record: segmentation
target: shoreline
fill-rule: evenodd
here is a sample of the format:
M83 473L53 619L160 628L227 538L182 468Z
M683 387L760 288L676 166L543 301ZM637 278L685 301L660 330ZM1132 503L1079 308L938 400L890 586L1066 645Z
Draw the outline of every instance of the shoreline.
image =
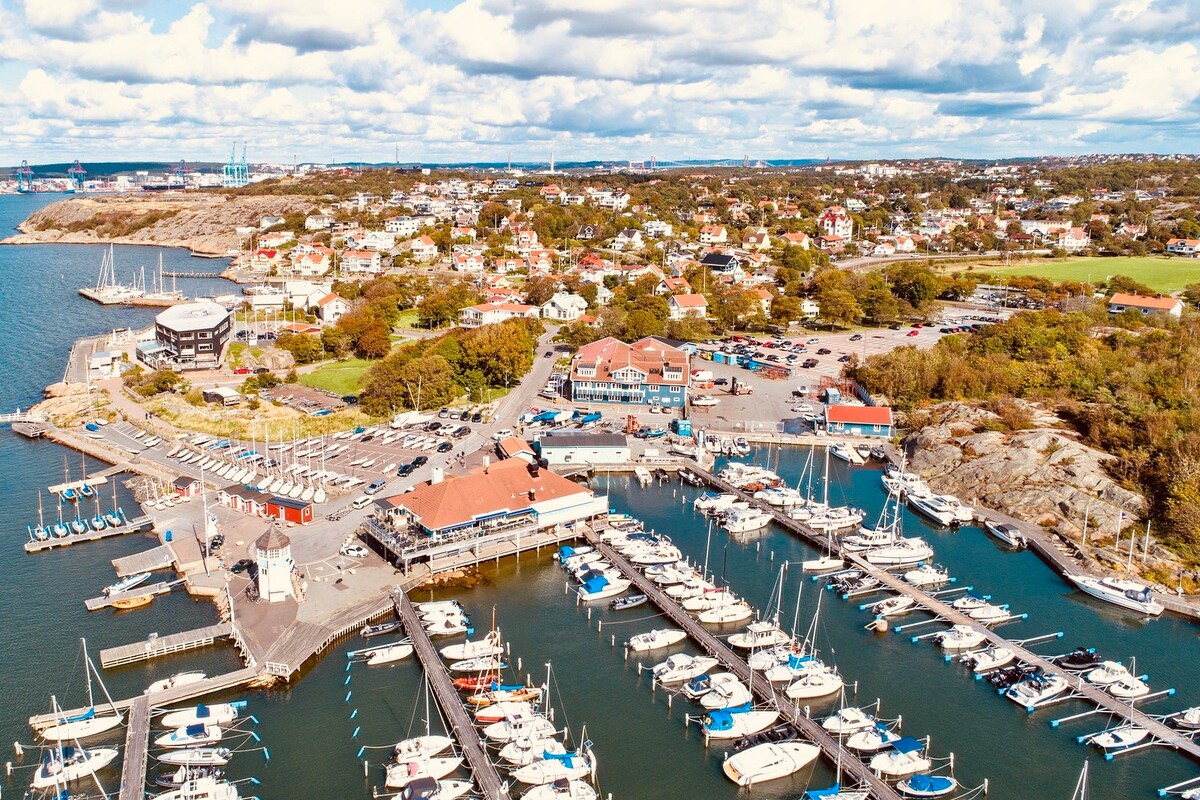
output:
M115 237L106 239L92 238L71 239L65 238L37 238L37 232L28 232L17 228L22 232L0 239L0 246L9 246L16 247L36 245L96 245L117 244L140 247L156 247L176 249L186 249L192 257L205 259L236 258L236 254L222 253L203 249L181 242L149 242L132 239L128 237ZM62 232L64 236L74 236L68 232Z

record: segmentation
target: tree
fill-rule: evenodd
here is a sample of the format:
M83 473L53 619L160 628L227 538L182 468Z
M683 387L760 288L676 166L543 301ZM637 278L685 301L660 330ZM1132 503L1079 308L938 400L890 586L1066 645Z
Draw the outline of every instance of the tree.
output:
M861 294L859 299L863 314L866 319L874 324L884 324L898 319L900 315L900 306L898 301L885 286L872 286Z
M734 328L742 319L753 311L757 301L749 293L743 290L728 287L724 287L713 291L709 306L711 314L724 328Z
M353 342L349 334L336 325L324 327L321 332L320 340L323 348L326 353L336 358L343 358L347 356L353 347Z
M484 376L488 383L493 386L511 385L519 380L532 368L535 342L528 325L521 321L513 320L507 322L483 326L468 333L461 341L463 354L461 368L467 371L473 370Z
M558 282L555 278L543 277L534 277L527 282L524 288L526 296L526 302L531 305L542 306L558 291Z
M771 320L777 324L786 326L802 317L802 310L801 301L797 298L785 295L776 297L772 300L770 308Z
M358 338L354 346L355 353L361 358L370 359L382 358L387 355L391 348L390 329L382 320L376 320L366 328Z
M455 380L451 366L443 357L435 355L412 357L397 354L379 361L366 375L364 388L360 398L360 405L369 415L384 416L399 408L416 409L419 400L421 409L433 408L451 402L461 394L462 390Z
M898 298L907 302L914 308L919 308L937 298L942 292L942 285L940 279L928 267L913 263L898 265L887 271L887 277L891 284L891 291Z
M481 301L481 295L475 288L464 282L455 282L434 290L418 303L417 307L422 323L431 327L440 327L456 320L461 309Z
M661 335L664 331L664 322L649 311L638 308L626 314L625 335L629 341L635 341L644 337Z
M863 315L863 311L852 293L844 289L836 288L822 291L818 297L821 318L832 325L846 327L858 323Z
M1132 278L1124 275L1114 275L1107 281L1106 285L1109 292L1118 292L1142 295L1145 296L1156 296L1157 294L1151 287Z
M309 364L320 360L323 355L323 349L320 338L311 334L296 334L284 332L277 339L276 346L291 353L296 364Z

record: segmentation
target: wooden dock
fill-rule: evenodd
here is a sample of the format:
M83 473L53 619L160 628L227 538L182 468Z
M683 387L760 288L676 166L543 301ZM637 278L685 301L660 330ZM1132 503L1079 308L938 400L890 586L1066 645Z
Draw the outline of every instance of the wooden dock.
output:
M420 620L418 612L405 593L396 591L394 600L396 610L402 620L405 631L413 643L415 652L423 667L436 700L447 720L450 734L457 740L472 771L476 786L485 800L505 800L510 797L507 786L485 751L476 728L466 710L443 662L437 653Z
M1115 719L1144 728L1160 743L1175 748L1200 762L1200 742L1193 741L1136 708L1133 704L1118 699L1087 682L1081 676L1065 673L1042 657L1005 638L998 633L896 576L876 567L857 554L844 552L837 546L836 539L831 543L827 537L763 502L721 480L702 468L692 467L694 471L723 492L733 493L771 515L777 524L820 548L832 545L835 553L849 564L874 576L891 591L912 597L923 609L935 615L949 625L967 625L982 633L991 644L1011 648L1019 661L1065 676L1073 694L1079 699L1088 701L1107 712Z
M390 596L381 595L335 613L323 623L294 622L272 645L262 659L265 670L270 674L289 679L310 659L318 655L338 639L360 630L363 625L393 611L394 605Z
M124 592L119 592L85 600L85 608L89 611L96 611L111 606L118 601L168 593L175 586L183 583L183 579L178 579L173 581L156 583L137 587Z
M142 800L145 796L145 788L151 716L149 695L145 695L133 699L129 712L126 741L122 766L121 781L118 796L120 800Z
M175 563L175 556L171 546L163 544L139 553L111 560L117 576L121 578L145 572L149 572L170 567Z
M869 788L873 800L898 800L902 797L895 789L873 774L866 764L852 751L845 749L837 738L832 736L816 721L806 716L796 702L788 698L782 689L776 688L761 675L755 675L744 660L684 610L658 586L611 547L600 542L599 536L591 535L587 538L610 561L632 580L638 591L647 595L673 623L686 632L709 655L718 659L724 669L734 674L754 691L755 696L779 710L782 718L794 726L813 743L819 746L826 757L835 763L840 762L842 770L862 787Z
M234 633L232 624L227 622L159 637L148 638L142 641L101 650L100 655L101 666L106 669L112 667L138 662L211 645L218 640L231 637Z
M70 546L74 544L134 533L140 533L150 529L153 524L152 517L145 515L128 520L128 524L117 527L106 527L100 531L90 530L82 534L72 533L65 537L60 538L51 536L48 540L32 540L25 543L24 548L26 553L35 553L57 548Z

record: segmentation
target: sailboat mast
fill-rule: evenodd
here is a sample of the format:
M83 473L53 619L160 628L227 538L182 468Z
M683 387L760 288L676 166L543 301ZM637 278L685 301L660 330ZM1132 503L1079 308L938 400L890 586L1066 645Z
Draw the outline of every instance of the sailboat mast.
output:
M85 663L86 688L89 708L94 708L92 680L91 670L86 648L86 639L81 637L81 645L84 657Z

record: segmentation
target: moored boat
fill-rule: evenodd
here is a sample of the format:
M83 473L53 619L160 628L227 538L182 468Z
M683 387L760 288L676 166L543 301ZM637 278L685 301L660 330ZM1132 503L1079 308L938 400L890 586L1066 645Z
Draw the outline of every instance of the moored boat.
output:
M164 679L151 683L149 687L145 690L145 693L156 693L205 680L207 676L206 673L199 671L187 671L176 673Z
M634 652L643 652L667 647L677 644L687 638L686 632L676 629L657 629L632 636L626 643L626 648Z
M820 748L811 743L799 741L771 742L755 746L729 756L721 766L725 775L738 786L749 786L785 777L798 771L814 761L820 755Z
M1150 616L1159 616L1165 607L1155 599L1149 587L1136 581L1108 577L1101 578L1085 575L1067 574L1067 578L1075 584L1079 589L1092 596L1114 605Z
M101 747L95 748L63 747L47 750L31 782L31 787L36 790L53 789L67 793L66 784L91 776L94 772L107 766L116 758L118 752L116 748Z

